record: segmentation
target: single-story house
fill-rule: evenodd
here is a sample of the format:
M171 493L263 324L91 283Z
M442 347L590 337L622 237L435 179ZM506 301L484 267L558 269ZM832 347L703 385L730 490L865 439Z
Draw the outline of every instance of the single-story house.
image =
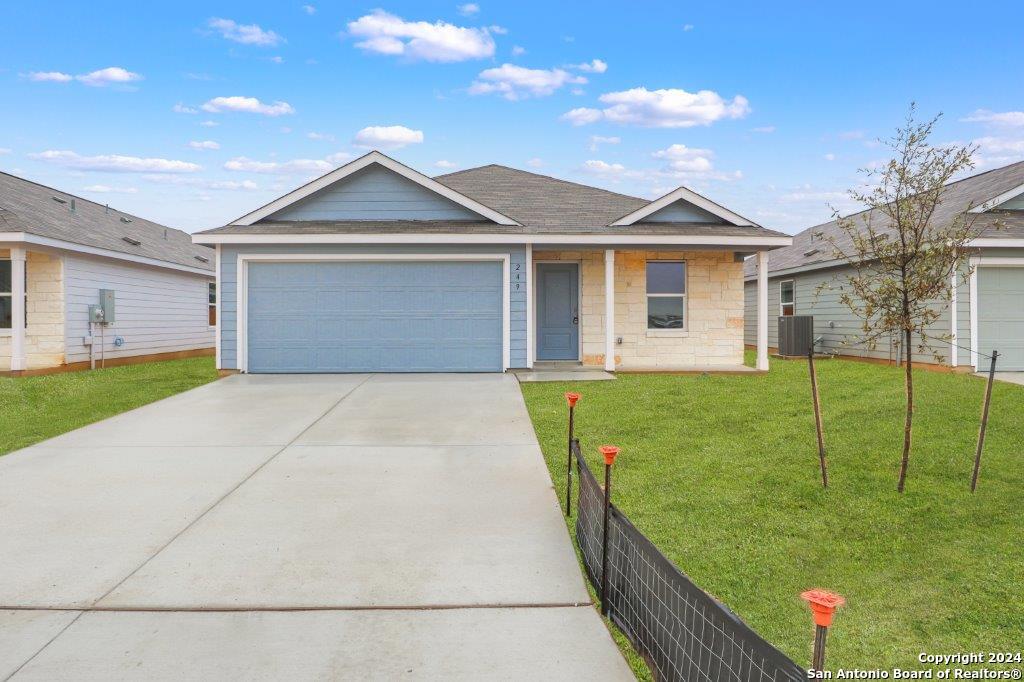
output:
M954 295L952 302L939 304L943 309L934 331L936 337L948 337L924 354L913 348L915 362L936 363L936 353L941 357L941 364L964 371L988 369L986 354L999 350L998 368L1007 371L1024 371L1024 161L949 183L944 191L941 204L933 219L946 222L966 210L982 233L973 243L975 251L953 279ZM778 348L776 316L807 315L814 316L814 336L821 339L816 348L820 352L895 361L901 357L897 337L872 349L859 342L860 322L840 300L838 286L852 268L835 259L832 246L822 238L826 235L845 238L834 221L806 229L793 237L793 245L773 251L767 271L768 306L774 321L769 327L769 347ZM753 345L757 337L757 308L759 284L755 263L746 263L746 344ZM865 211L852 217L859 221L867 215ZM825 283L831 288L818 289Z
M220 369L247 372L493 372L533 367L535 361L566 362L614 370L735 369L743 363L743 256L789 245L791 238L760 226L684 187L652 201L497 165L489 165L430 178L374 150L226 225L192 235L196 243L215 246L218 278L217 358ZM767 344L763 345L760 367L767 369Z
M15 176L0 172L0 374L84 368L93 364L113 364L212 353L215 324L214 250L193 244L188 234ZM106 292L103 309L109 319L101 323L90 317L101 304L101 292Z

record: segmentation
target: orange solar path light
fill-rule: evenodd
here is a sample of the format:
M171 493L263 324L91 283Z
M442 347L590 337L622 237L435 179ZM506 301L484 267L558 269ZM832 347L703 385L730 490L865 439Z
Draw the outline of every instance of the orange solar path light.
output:
M611 468L620 451L619 447L612 445L603 445L598 448L603 457L605 465L604 506L604 513L602 547L601 600L601 614L604 616L608 614L607 594L608 578L608 535L610 516L611 476Z
M571 517L572 470L574 431L574 409L576 404L581 397L579 393L571 392L564 393L569 409L568 446L567 469L566 508L566 516Z
M845 599L840 595L821 589L812 589L802 593L800 597L807 602L812 612L815 624L815 634L811 670L820 671L824 670L825 648L827 633L837 609L845 604Z

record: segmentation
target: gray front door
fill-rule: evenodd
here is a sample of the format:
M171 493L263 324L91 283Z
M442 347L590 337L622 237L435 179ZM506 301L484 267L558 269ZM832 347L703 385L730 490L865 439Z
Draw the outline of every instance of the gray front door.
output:
M496 261L440 261L344 262L267 262L248 265L248 371L256 373L349 372L500 372L503 368L503 292L501 263Z
M547 264L540 262L537 266L536 300L537 328L536 356L538 360L579 360L578 264L572 263Z
M978 297L978 350L986 355L998 349L997 370L1014 371L1024 370L1024 267L980 266L977 271ZM979 370L987 370L990 362L983 356L979 356Z

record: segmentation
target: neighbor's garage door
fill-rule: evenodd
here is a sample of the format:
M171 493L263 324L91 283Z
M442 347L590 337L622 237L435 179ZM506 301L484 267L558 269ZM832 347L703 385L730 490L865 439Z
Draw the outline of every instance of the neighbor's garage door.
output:
M979 266L977 272L978 296L978 350L988 355L994 349L999 351L1000 356L997 361L997 370L1011 371L1024 369L1024 267ZM979 368L987 368L987 361L979 357Z
M248 266L247 340L248 371L257 373L316 372L382 372L499 371L503 370L502 287L502 266L499 261L417 262L321 262L269 263L251 262Z

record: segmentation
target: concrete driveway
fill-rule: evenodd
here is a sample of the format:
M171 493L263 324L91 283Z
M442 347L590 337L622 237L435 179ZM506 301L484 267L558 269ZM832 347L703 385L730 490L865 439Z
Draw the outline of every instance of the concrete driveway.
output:
M0 458L0 679L395 679L631 679L631 674L589 600L517 382L511 375L233 376Z

